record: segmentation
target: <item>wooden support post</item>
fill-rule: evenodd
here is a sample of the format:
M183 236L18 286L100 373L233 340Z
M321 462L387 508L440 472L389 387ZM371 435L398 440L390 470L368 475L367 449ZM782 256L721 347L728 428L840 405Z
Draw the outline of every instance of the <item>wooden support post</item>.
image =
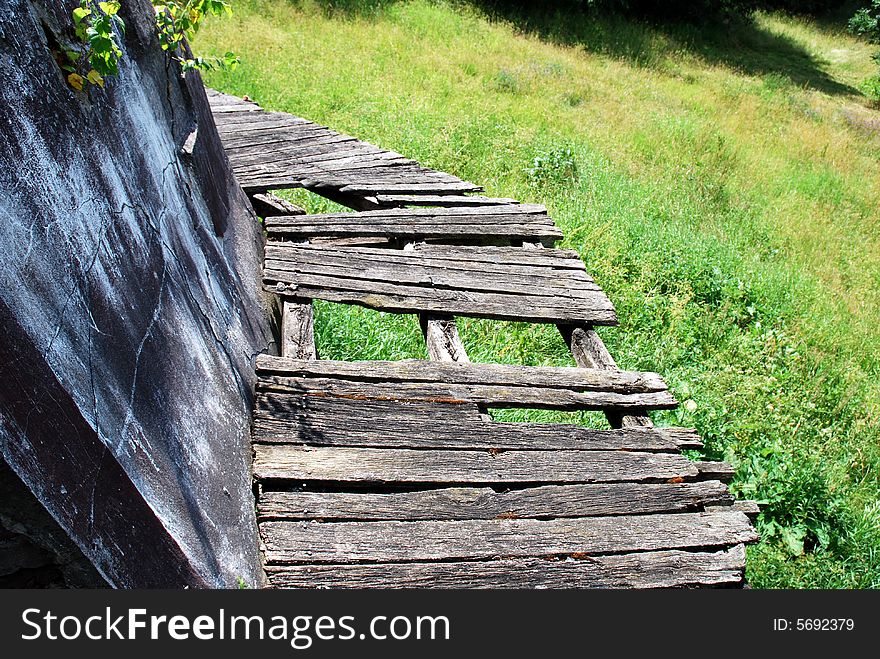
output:
M317 359L317 354L314 336L314 319L312 301L284 298L283 303L281 331L281 356L299 359Z
M592 327L588 325L579 327L558 325L559 330L568 345L576 364L580 367L606 370L617 369L617 364L598 335ZM606 412L606 416L612 428L631 427L653 427L653 423L644 410L634 414L622 414L615 412ZM543 245L539 243L523 243L523 249L542 249Z
M588 326L577 327L569 326L558 326L560 332L568 345L577 365L584 368L605 369L618 369L617 364L598 335L592 327ZM653 423L645 411L634 414L623 414L612 412L605 412L611 426L615 428L628 427L653 427Z
M471 363L457 329L455 318L450 315L444 316L422 313L418 317L426 345L429 357L432 361ZM491 417L485 407L479 406L480 418L485 421L491 421ZM403 251L412 251L415 246L412 242L403 246Z
M457 330L456 322L454 317L441 317L422 314L419 319L427 347L430 360L438 361L449 361L463 363L471 363Z

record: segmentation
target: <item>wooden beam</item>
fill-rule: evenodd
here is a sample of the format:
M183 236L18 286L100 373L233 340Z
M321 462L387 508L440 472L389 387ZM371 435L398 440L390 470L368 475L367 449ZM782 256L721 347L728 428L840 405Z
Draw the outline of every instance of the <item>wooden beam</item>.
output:
M494 557L577 555L596 555L642 551L720 547L756 541L758 537L747 517L738 510L712 513L692 513L574 518L547 520L523 519L511 520L399 521L322 523L310 521L268 521L260 524L267 550L268 563L337 563L444 560L453 559L490 559Z
M260 501L258 515L263 519L372 520L408 520L552 518L696 511L708 505L722 506L731 504L731 497L726 486L717 480L693 483L616 483L561 485L544 485L500 492L488 487L463 486L406 492L376 493L372 492L264 491Z
M388 563L353 565L278 565L266 567L270 582L276 588L489 588L497 589L528 588L565 589L576 588L649 588L728 587L742 585L746 554L742 544L716 552L702 552L677 550L591 557L583 559L549 560L538 558L502 559L493 561Z

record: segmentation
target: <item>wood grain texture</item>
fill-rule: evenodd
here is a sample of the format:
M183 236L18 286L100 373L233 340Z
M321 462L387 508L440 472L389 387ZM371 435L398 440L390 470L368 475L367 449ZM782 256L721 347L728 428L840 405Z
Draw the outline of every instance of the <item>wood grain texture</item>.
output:
M325 188L352 197L365 197L379 194L432 195L459 194L480 191L481 187L445 173L431 170L401 155L349 137L290 114L265 111L256 104L235 100L231 95L209 95L219 135L227 151L232 169L245 191L252 194L285 187Z
M630 409L674 409L678 403L669 391L638 393L620 393L616 391L600 390L577 391L539 387L499 385L478 385L437 382L367 382L345 379L323 378L295 378L267 375L259 378L257 385L262 391L273 391L298 395L333 396L341 398L439 403L469 402L492 408L529 408L566 410L570 411L616 409L623 411Z
M254 409L253 440L262 443L295 443L319 446L351 446L399 448L423 448L567 450L617 450L675 452L683 448L700 448L702 444L695 430L684 428L632 428L612 430L595 429L573 424L488 422L481 420L476 405L460 405L363 400L325 396L303 396L258 392Z
M668 390L659 374L648 372L592 369L575 367L531 366L485 363L455 363L420 360L380 361L363 361L353 362L330 360L315 361L260 355L255 362L258 374L271 374L288 377L325 378L346 379L365 382L408 382L493 385L516 387L532 387L576 391L610 391L622 393L660 392Z
M254 477L259 480L275 479L372 483L541 483L653 482L693 478L699 473L691 461L679 454L618 451L542 451L514 450L501 452L448 449L443 450L390 448L322 447L282 444L255 444Z
M312 305L310 301L299 301L291 299L285 299L282 304L281 347L282 356L291 358L311 360L317 359L317 353L314 334L314 314Z
M604 369L616 369L617 365L614 359L595 330L590 326L569 326L561 325L559 329L571 352L577 366ZM626 414L615 410L608 410L605 414L613 428L627 427L652 427L653 423L647 415L646 410L633 410Z
M576 555L590 555L674 549L722 547L755 541L757 537L747 517L740 511L708 513L687 513L538 520L529 519L509 520L401 521L324 523L309 521L264 521L259 526L265 543L267 563L336 563L445 560L452 559L490 559L494 557Z
M488 240L539 240L550 246L562 237L562 233L547 215L544 207L532 205L510 205L510 206L434 208L377 210L358 213L342 213L315 215L275 216L267 219L265 225L270 237L307 238L319 236L357 237L365 236L396 237L419 240L431 238L453 241L465 238Z
M482 206L511 205L519 203L516 199L504 198L494 198L477 195L377 195L377 203L384 208L407 207L412 206L459 207Z
M293 204L270 193L251 195L250 200L256 214L261 217L266 218L281 215L288 216L305 214L305 210Z
M485 561L429 563L422 562L349 565L273 565L266 568L270 584L276 588L576 588L680 588L733 586L742 585L746 551L741 544L731 548L715 552L682 551L678 550L592 557L583 559L551 560L531 558Z
M325 396L358 399L435 402L469 402L490 407L530 407L551 409L584 410L611 408L636 408L673 409L677 403L659 376L652 373L603 371L558 367L530 367L489 364L462 364L407 360L396 362L367 362L299 361L262 355L257 358L258 390L302 395Z
M420 315L420 324L425 340L429 358L434 361L471 363L458 331L455 319L451 317L439 317L428 315Z
M696 483L660 484L632 483L558 485L545 485L499 492L488 487L448 487L418 491L385 493L363 492L262 491L257 514L263 519L368 520L429 520L523 518L552 518L696 511L705 506L717 506L718 511L730 505L732 500L726 486L717 480Z

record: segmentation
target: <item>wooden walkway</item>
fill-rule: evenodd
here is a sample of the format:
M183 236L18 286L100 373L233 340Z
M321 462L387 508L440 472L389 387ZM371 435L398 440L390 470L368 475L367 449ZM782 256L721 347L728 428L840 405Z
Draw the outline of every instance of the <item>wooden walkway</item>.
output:
M758 539L750 520L758 510L752 502L734 502L725 484L733 472L727 464L691 461L681 451L702 446L694 429L654 427L647 412L677 405L659 374L620 370L592 327L617 323L612 303L587 272L577 253L552 247L563 236L542 207L476 195L480 187L292 115L266 112L251 102L209 91L215 119L237 177L264 221L268 235L263 286L283 298L282 357L260 356L253 432L259 525L270 584L276 587L684 587L744 585L745 544ZM431 361L343 362L318 359L312 330L314 298L419 316ZM455 315L557 324L577 367L534 367L471 363L456 329ZM494 422L486 411L510 407L603 411L613 429L600 430L576 425ZM303 187L361 212L310 215L270 194L272 189Z

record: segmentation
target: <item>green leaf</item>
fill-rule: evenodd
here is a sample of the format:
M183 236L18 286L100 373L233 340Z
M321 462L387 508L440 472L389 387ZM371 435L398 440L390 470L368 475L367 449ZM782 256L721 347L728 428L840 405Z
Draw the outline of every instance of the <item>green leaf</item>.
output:
M796 526L794 527L781 527L780 535L784 545L791 555L796 557L804 554L804 539L806 535L806 529L802 526Z
M92 13L90 9L80 6L82 7L75 8L72 13L75 25L79 25L84 19Z
M117 14L120 8L120 3L113 1L111 2L99 2L98 4L100 8L105 14L109 16L113 16Z

